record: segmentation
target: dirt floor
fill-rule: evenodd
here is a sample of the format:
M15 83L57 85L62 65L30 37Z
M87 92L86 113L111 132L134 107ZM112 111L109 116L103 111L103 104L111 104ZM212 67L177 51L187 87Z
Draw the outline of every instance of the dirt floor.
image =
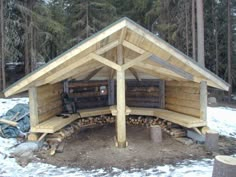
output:
M108 170L112 167L115 167L123 169L140 168L149 168L157 165L170 164L174 164L186 159L201 159L207 157L211 158L215 155L220 154L231 154L236 153L236 144L235 140L222 137L220 138L219 147L219 151L214 153L205 152L204 145L200 144L185 145L177 141L172 137L164 133L163 136L163 142L159 144L152 143L149 138L149 133L147 127L133 126L127 126L127 139L129 144L127 148L123 149L119 149L115 147L114 139L115 133L115 125L105 125L107 126L98 127L91 129L85 129L77 133L70 139L66 140L66 142L63 153L57 153L53 156L50 156L48 151L41 151L38 155L41 159L41 161L58 166L78 167L84 169L104 168Z

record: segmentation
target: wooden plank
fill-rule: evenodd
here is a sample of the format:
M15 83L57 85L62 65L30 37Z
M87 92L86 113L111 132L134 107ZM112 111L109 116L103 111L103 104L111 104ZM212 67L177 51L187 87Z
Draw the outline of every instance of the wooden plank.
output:
M203 121L207 121L207 99L208 95L207 90L207 83L206 81L202 81L200 84L200 119L205 120Z
M123 28L121 31L121 32L119 40L119 44L122 44L125 39L127 31L127 28Z
M106 45L102 47L95 51L95 53L99 55L103 54L108 51L118 46L119 44L119 40L114 40L116 41L113 41Z
M61 113L62 111L62 107L56 107L56 108L49 110L49 111L39 115L38 118L39 116L39 123L44 122L46 120L47 120L52 117L56 115Z
M176 73L176 74L181 76L187 80L193 81L193 75L189 73L186 72L180 68L177 67L158 57L154 55L153 54L150 58L150 60L151 60L158 63L159 64L167 69L168 69Z
M16 127L18 124L18 122L14 121L1 118L0 119L0 123L3 124L1 123L5 124Z
M200 94L200 92L199 88L195 88L185 87L177 87L167 86L166 89L167 92L172 92L177 94L181 92L182 93L199 94Z
M57 72L56 72L52 74L46 78L45 77L44 83L49 83L58 78L59 78L69 72L82 65L92 60L93 59L92 56L89 55L85 57L84 58L78 59L79 60L71 65L68 65L66 66L62 69Z
M123 46L129 48L131 50L136 52L137 53L142 54L146 51L137 46L125 40L123 42Z
M180 99L178 98L166 97L166 102L167 104L171 104L181 106L183 106L183 110L185 106L186 107L193 108L195 109L199 109L200 111L200 101L198 100L199 101L195 100L187 100L184 98Z
M170 104L166 104L166 109L180 113L181 113L193 116L200 118L200 110L198 109L190 108L176 105Z
M120 66L113 62L105 58L94 53L92 53L91 52L90 57L103 64L114 69L118 71L121 70L121 66Z
M166 98L170 97L172 98L183 99L188 100L199 101L200 99L199 94L188 94L180 92L179 93L175 93L167 91L166 92Z
M166 86L181 87L189 87L193 88L191 87L195 88L199 88L199 83L192 82L190 81L191 82L187 81L180 82L176 81L167 81L166 84Z
M143 61L147 59L151 56L153 55L147 52L146 52L136 58L131 60L126 63L122 65L122 69L125 70L132 67L138 63Z
M38 101L37 103L38 98L37 89L36 87L31 87L28 92L29 94L29 99L30 115L30 125L31 127L35 126L39 124L38 108Z
M125 71L121 70L117 70L117 109L116 126L117 130L116 131L116 135L117 143L119 148L123 148L126 147L126 110L125 91ZM123 64L123 52L122 47L119 47L117 50L117 60L118 64Z

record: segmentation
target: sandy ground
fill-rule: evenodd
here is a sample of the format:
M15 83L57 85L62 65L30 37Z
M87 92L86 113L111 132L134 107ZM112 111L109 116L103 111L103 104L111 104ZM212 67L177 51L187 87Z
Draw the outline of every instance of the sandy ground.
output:
M38 155L41 159L41 161L58 166L79 167L86 170L101 168L107 169L108 170L114 167L128 170L132 168L142 168L146 169L158 165L171 164L175 164L183 160L190 159L212 158L215 154L232 154L236 153L236 141L221 136L219 144L219 152L211 153L205 151L204 145L201 144L185 145L177 141L172 137L164 133L163 136L163 142L159 144L152 143L149 138L148 130L146 127L134 126L127 126L127 138L130 145L124 149L119 149L115 147L114 143L115 129L114 125L105 125L107 126L98 127L91 129L86 129L77 133L70 139L66 140L66 142L63 153L58 153L51 157L47 151L41 151Z

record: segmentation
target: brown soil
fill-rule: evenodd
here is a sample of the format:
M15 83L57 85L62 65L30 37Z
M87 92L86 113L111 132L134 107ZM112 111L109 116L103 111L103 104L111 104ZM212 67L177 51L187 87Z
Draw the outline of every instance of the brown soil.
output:
M174 164L185 159L199 159L207 157L212 158L212 156L218 154L216 153L209 153L204 150L204 145L199 144L185 145L177 141L172 137L166 134L163 134L163 142L159 144L152 143L149 138L148 130L146 127L134 126L127 126L127 137L129 145L126 149L119 149L115 147L114 139L115 133L115 125L108 125L106 126L98 127L91 129L86 129L77 133L70 139L66 140L66 144L63 153L58 153L51 157L47 151L43 151L38 154L42 161L51 164L58 166L81 167L79 168L86 169L102 168L109 169L115 167L123 169L138 168L148 168L155 165ZM236 152L236 141L224 138L220 138L220 143L219 141L220 148L218 153L222 154L231 154Z

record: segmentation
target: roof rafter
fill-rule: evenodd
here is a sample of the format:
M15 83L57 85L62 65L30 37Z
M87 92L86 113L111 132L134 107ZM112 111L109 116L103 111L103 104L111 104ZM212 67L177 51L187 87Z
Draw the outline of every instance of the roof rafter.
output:
M189 73L188 73L181 69L171 64L164 60L163 60L156 56L152 55L149 59L161 65L161 66L174 72L178 75L179 75L184 78L188 80L193 81L193 75Z

